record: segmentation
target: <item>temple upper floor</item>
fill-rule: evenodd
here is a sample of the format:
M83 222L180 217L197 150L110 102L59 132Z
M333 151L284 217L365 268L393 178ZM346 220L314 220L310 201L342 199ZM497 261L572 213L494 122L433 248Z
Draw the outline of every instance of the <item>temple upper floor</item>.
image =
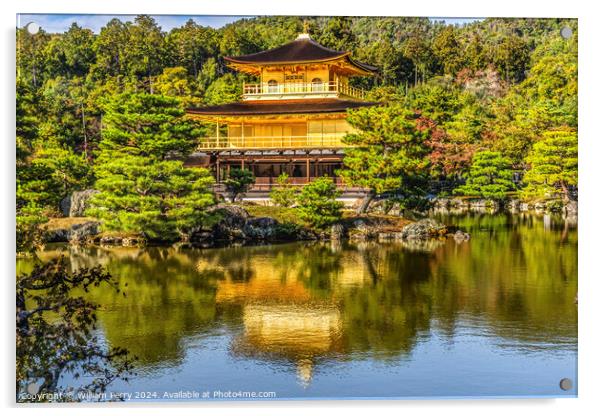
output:
M316 42L307 34L301 34L294 41L273 49L253 54L225 58L230 68L258 77L258 82L243 85L243 100L263 100L328 98L365 99L365 91L349 85L349 79L356 76L371 76L375 74L377 68L352 59L349 52L336 51L325 47Z

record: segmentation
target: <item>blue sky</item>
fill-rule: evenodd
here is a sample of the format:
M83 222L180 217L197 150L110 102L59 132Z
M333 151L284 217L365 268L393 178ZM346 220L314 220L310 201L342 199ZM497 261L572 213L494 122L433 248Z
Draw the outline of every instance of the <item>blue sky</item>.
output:
M72 23L77 22L81 27L92 29L95 33L99 33L101 28L112 19L116 17L123 21L133 21L136 15L99 15L57 14L21 14L17 16L17 26L22 27L31 22L37 22L46 32L53 33L61 33L67 30ZM157 15L153 16L164 31L168 31L175 27L182 26L187 20L191 18L199 24L218 28L241 18L241 16L198 16L176 15ZM444 18L436 17L431 20L444 20L449 24L461 24L481 19L467 18Z

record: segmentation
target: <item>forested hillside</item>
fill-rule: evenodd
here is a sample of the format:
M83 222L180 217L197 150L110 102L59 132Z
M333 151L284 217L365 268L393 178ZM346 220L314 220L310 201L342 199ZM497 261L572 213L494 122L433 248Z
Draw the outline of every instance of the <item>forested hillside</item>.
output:
M267 17L242 19L219 29L201 26L192 21L165 33L151 16L139 16L132 22L111 21L97 34L73 24L66 33L29 35L25 29L17 30L17 208L21 224L33 224L56 212L60 199L74 190L87 188L95 184L100 145L106 112L115 107L115 96L142 94L160 95L175 98L180 107L237 101L245 76L226 69L223 56L253 53L292 41L308 22L310 36L329 48L351 51L354 58L379 67L379 77L353 80L356 86L370 90L370 98L388 103L388 109L403 108L414 113L428 149L426 169L430 179L445 180L462 185L457 192L469 191L481 197L515 190L510 182L491 180L491 171L506 170L526 179L517 186L524 197L546 197L556 194L568 199L577 182L577 20L543 19L488 19L461 26L451 26L425 18ZM571 27L573 36L566 40L559 34L562 27ZM486 166L471 166L476 159Z

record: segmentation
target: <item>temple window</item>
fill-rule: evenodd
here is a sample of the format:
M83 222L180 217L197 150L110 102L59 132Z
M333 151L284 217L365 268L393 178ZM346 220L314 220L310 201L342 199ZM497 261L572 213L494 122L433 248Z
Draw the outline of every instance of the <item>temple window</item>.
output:
M268 81L268 93L277 93L278 91L278 83L276 80L272 79Z
M322 81L321 78L313 78L312 81L312 91L315 92L319 92L324 90L324 86Z

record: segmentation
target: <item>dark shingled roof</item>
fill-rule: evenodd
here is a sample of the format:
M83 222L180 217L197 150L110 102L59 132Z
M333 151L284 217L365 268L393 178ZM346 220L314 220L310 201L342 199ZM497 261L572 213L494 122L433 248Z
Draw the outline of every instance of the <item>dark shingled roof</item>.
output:
M224 58L225 60L236 63L251 64L258 64L304 62L326 61L347 56L350 62L364 70L370 72L375 72L378 68L373 66L353 60L348 56L350 52L337 51L323 46L316 42L308 36L304 38L300 36L295 40L279 47L252 54Z
M326 113L344 112L348 109L352 109L376 105L378 103L372 102L368 102L334 99L312 99L308 100L283 100L249 101L231 103L220 105L186 109L188 114L210 115L256 115L289 114Z

